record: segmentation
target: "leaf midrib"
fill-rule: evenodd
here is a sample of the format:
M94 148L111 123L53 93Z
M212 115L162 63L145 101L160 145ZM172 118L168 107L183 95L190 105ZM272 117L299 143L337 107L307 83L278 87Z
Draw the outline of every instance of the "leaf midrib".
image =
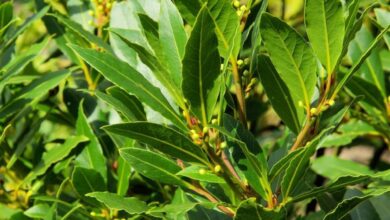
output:
M135 132L137 131L123 129L121 128L116 128L116 129L126 133L132 133L140 136L146 139L151 139L157 142L159 142L166 145L170 146L175 149L188 155L191 157L195 158L201 162L203 162L206 166L207 164L207 162L202 158L195 154L192 154L191 151L187 151L184 149L165 141L161 139L156 138L152 136L144 135L146 134ZM143 142L145 141L140 141Z
M127 153L122 150L121 149L122 154L126 154L127 156L131 157L136 160L141 162L154 168L156 168L156 170L160 170L162 173L166 173L169 177L170 176L175 179L179 181L177 182L182 182L182 180L173 174L163 169L161 169L161 167L156 166L153 164L147 161L139 159L140 158L135 157L129 153Z
M298 77L300 84L302 88L301 88L304 95L306 105L310 107L310 103L308 99L308 96L304 81L301 74L302 74L299 68L295 62L295 61L283 40L278 32L277 36L282 43L283 48L285 49L288 55L294 66L296 71L295 73ZM274 30L278 30L275 27L273 22L270 22L271 25ZM304 54L305 50L304 49L302 53ZM290 30L288 31L293 31L294 33L294 30ZM298 44L296 43L294 47ZM269 16L271 16L270 14Z
M132 82L135 85L140 88L151 97L158 103L162 106L164 107L164 109L168 111L177 121L178 122L180 122L182 126L186 127L185 125L180 119L175 112L174 112L163 103L150 92L141 84L134 81L126 75L122 73L114 68L113 68L102 60L97 57L92 53L89 53L88 56L90 56L94 58L96 60L98 60L107 67L105 68L111 69L111 71L115 72L125 78ZM91 63L90 64L96 68L96 65L95 65ZM110 78L112 77L107 77ZM142 76L141 74L140 76Z

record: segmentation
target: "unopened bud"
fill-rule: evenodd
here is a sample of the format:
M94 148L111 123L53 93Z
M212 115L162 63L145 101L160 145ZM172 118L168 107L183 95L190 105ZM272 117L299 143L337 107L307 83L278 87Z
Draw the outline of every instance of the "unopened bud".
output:
M237 62L237 63L239 66L243 65L244 61L241 59L240 58Z
M218 123L217 119L212 119L211 122L214 126L215 125Z
M311 108L310 111L311 114L315 114L317 112L317 108Z
M203 175L206 174L206 170L202 168L199 170L199 174Z
M335 101L331 99L331 100L328 101L328 103L331 107L332 106L335 104Z
M247 8L246 5L242 5L240 8L240 10L244 12L244 10L245 12Z
M217 173L219 173L221 170L221 166L220 165L216 165L214 168L214 172Z
M236 12L239 17L241 17L243 14L244 13L240 10L237 10Z
M205 133L208 133L209 129L207 126L205 128L204 126L202 131L205 135Z
M237 0L233 2L233 6L237 8L240 7L240 1Z
M225 141L221 143L220 146L221 149L225 149L227 147L227 143Z

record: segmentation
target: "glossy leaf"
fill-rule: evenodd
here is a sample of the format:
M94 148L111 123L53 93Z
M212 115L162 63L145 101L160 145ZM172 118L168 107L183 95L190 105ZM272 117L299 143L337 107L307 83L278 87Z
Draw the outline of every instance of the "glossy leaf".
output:
M111 87L106 90L108 94L103 93L98 91L96 92L96 96L101 99L123 115L128 121L146 121L146 116L142 104L135 96L129 94L121 88L117 87Z
M61 15L55 14L56 15L50 14L53 16L64 25L72 31L77 34L85 40L90 43L96 44L96 46L103 48L108 52L112 53L112 51L111 47L98 37L87 31L79 24Z
M298 103L301 101L306 106L310 106L311 100L313 95L316 82L316 75L315 71L317 67L316 60L312 50L310 47L298 33L285 23L277 18L267 13L263 13L261 21L261 35L272 62L280 76L280 77L286 84L293 98L296 109L299 109Z
M381 195L385 193L390 191L389 189L377 189L362 196L358 196L347 199L338 204L336 208L330 212L325 216L324 220L341 219L345 217L347 215L358 205L362 202L372 197L380 196Z
M166 65L175 84L179 89L182 81L182 66L181 61L184 56L185 47L187 38L182 19L179 12L174 5L170 0L162 0L161 5L159 23L159 36L162 52L164 55Z
M102 148L99 141L90 125L84 112L83 107L84 102L80 102L77 121L76 122L76 134L86 136L90 140L89 142L75 160L76 165L84 168L93 169L99 172L105 181L107 183L107 173L106 160L103 154Z
M171 156L184 160L184 161L200 163L206 165L208 164L207 157L202 151L200 147L196 145L187 137L181 133L171 128L161 125L148 122L134 122L130 123L118 124L104 127L104 130L113 133L128 137L147 144L156 149Z
M135 34L135 39L129 35L134 32L132 31L130 32L126 30L116 29L111 29L111 32L119 36L124 43L135 51L136 51L142 62L149 67L152 73L162 86L164 86L177 103L183 106L184 101L181 94L179 85L181 81L181 75L179 79L175 74L172 74L172 70L162 61L166 59L165 55L159 54L163 57L157 57L152 54L149 50L149 48L145 47L145 43L140 43L145 40L139 34ZM181 66L180 68L180 74L181 72Z
M310 159L315 152L317 147L321 142L324 136L328 134L328 132L335 128L331 127L324 130L305 146L303 151L302 149L299 153L297 153L295 157L290 160L289 164L286 169L281 184L281 189L283 197L283 201L288 201L288 199L293 193L299 182L306 172L308 164L310 163Z
M343 46L343 41L345 32L344 27L343 7L339 0L307 0L305 7L305 24L307 33L314 51L317 56L326 69L329 74L333 74L335 66L341 53Z
M348 73L344 75L337 85L335 89L334 94L338 94L336 93L341 90L341 89L346 83L353 75L356 71L358 71L366 59L368 58L372 51L377 45L386 33L390 28L390 26L388 26L388 27L381 31L376 37L366 50L364 51L351 68L348 72Z
M103 203L108 207L111 209L118 210L123 210L132 215L142 213L148 210L148 207L145 202L142 201L135 197L125 197L117 195L113 193L105 192L91 192L93 193L88 193L87 196L95 198L99 201Z
M69 13L70 18L74 21L78 23L86 30L92 32L94 28L93 26L88 23L94 18L89 13L89 11L91 7L91 2L79 0L68 0L67 2L67 6Z
M185 168L176 174L177 175L187 177L191 179L197 180L205 182L214 183L225 183L224 179L218 176L212 172L208 170L207 169L207 168L194 165ZM205 173L200 173L200 170L203 169L207 172Z
M292 99L291 94L285 82L284 82L276 71L269 57L262 55L258 59L258 70L261 82L274 109L290 129L296 134L300 131L302 122L304 116L302 111L296 109L297 106Z
M390 25L390 12L380 8L375 8L374 10L376 17L378 24L384 28ZM384 35L384 39L386 43L388 48L390 49L390 35L388 32L385 37Z
M374 173L366 166L352 161L344 160L331 156L325 156L317 159L313 161L312 165L312 169L317 173L321 175L331 179L334 180L343 176L356 176L369 175Z
M92 66L100 72L111 81L126 91L137 96L140 100L142 102L146 104L156 111L160 112L161 114L181 128L185 128L185 125L176 112L168 102L159 89L152 85L137 71L122 61L109 54L98 52L94 50L86 49L73 45L72 48L84 59ZM114 63L117 65L110 65Z
M374 48L369 56L361 66L358 71L359 75L370 83L374 84L381 93L382 96L385 96L385 80L384 73L381 67L382 66L380 61L379 54L377 48ZM355 39L351 43L349 47L348 53L353 63L357 63L360 57L364 52L368 50L371 44L375 40L367 28L364 25L361 30L357 32Z
M215 27L207 8L203 7L203 8L198 16L190 37L187 44L185 55L183 61L183 82L182 86L183 94L190 104L191 111L205 124L210 120L219 94L218 80L220 68L220 60L217 48L217 38L215 32Z
M186 185L186 183L174 174L180 171L180 167L170 160L156 153L150 151L137 148L126 148L124 149L120 149L120 154L136 171L145 176L149 178L163 183L181 185Z

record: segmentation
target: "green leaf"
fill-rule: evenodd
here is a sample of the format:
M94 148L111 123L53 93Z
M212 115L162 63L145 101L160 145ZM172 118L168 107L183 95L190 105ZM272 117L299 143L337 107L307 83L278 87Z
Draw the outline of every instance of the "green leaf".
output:
M13 16L13 7L12 2L5 2L0 5L0 17L1 15L0 24L0 37L4 30L12 20Z
M90 32L86 31L81 25L59 14L49 14L54 17L66 27L70 30L78 35L82 38L87 42L91 44L93 43L100 47L105 49L106 51L111 53L113 52L110 46L106 43L100 38Z
M84 114L83 105L83 101L79 104L78 117L76 123L76 133L79 135L83 135L89 138L89 142L75 160L76 165L84 168L93 169L101 174L105 182L107 181L107 173L106 160L103 154L102 148L97 137L88 122L86 115Z
M388 26L388 27L381 31L371 43L367 48L361 55L354 64L348 72L348 73L344 75L344 77L340 80L335 89L333 94L337 94L346 83L353 75L356 71L358 71L363 64L366 59L368 58L372 51L377 45L386 33L390 28L390 26Z
M240 31L240 20L237 15L236 10L232 7L231 2L227 1L213 0L200 0L204 3L207 2L206 6L211 15L212 19L211 22L213 22L215 26L215 31L217 35L218 39L218 48L220 55L226 59L229 59L231 55L234 59L238 54L240 50L241 35L236 33ZM198 15L199 17L200 11Z
M94 17L89 14L89 10L93 8L90 6L92 6L90 1L76 0L68 0L66 5L69 13L69 17L74 21L80 24L83 28L84 29L90 32L94 31L94 26L89 23L90 21L94 19Z
M348 82L347 80L346 86L349 91L354 95L352 96L364 96L364 97L361 102L367 103L367 104L376 108L384 112L386 112L386 108L384 100L385 100L385 97L383 97L382 92L380 92L378 87L371 83L357 76L352 76Z
M202 151L200 147L196 145L187 137L181 133L171 128L162 125L146 122L133 122L131 123L118 124L104 127L103 129L109 132L117 134L128 137L147 144L156 149L173 157L179 158L185 161L192 162L200 163L205 165L209 164L206 156Z
M159 36L162 52L164 55L164 60L172 78L177 88L180 88L182 80L182 65L181 61L184 55L185 47L187 39L186 33L184 29L183 21L178 11L173 3L169 0L162 0L161 5L159 23Z
M135 51L136 51L142 62L148 66L156 78L168 91L172 97L174 97L176 102L182 107L184 107L184 101L178 85L177 77L171 73L168 67L163 63L167 58L160 54L156 54L161 56L159 57L154 56L145 45L147 43L142 43L144 39L138 34L134 34L134 31L123 30L114 28L115 29L111 29L111 32L119 36L123 42ZM181 75L181 68L180 73ZM180 80L181 83L181 77Z
M48 204L44 203L40 203L40 204L35 205L31 207L25 211L24 210L24 215L25 215L31 218L40 219L45 219L52 214L50 211L50 207Z
M194 180L197 180L205 182L214 183L225 183L224 179L216 175L211 171L204 167L193 165L194 166L189 166L180 171L181 172L176 173L176 175L187 177ZM200 170L203 169L207 172L203 173L200 173Z
M278 114L286 125L296 134L300 131L302 122L304 115L302 111L297 111L296 105L293 100L285 82L284 82L276 71L268 56L262 55L258 59L258 67L257 69L263 86L271 103L273 108Z
M285 216L284 211L267 209L255 201L257 200L253 198L251 198L240 203L234 217L234 220L260 220L264 219L265 220L269 219L276 220L280 220L285 218Z
M72 45L73 50L78 54L93 67L103 74L106 78L126 91L136 96L143 102L181 128L186 129L185 124L163 95L159 89L154 86L137 71L124 62L109 54L97 52L97 51L89 49L84 49L78 46ZM111 64L115 63L115 65Z
M356 176L369 175L374 173L366 166L352 161L347 160L343 160L333 156L324 156L314 160L311 167L317 173L330 179L334 180L343 176Z
M217 48L217 38L215 32L215 28L208 10L204 7L199 14L198 17L187 44L185 55L183 61L183 81L182 88L185 98L189 101L191 110L201 120L203 124L207 124L211 118L219 93L219 85L220 59Z
M70 71L66 70L46 74L39 78L33 81L27 86L25 87L14 96L13 99L1 108L0 109L0 118L5 117L18 111L26 106L30 106L35 104L37 102L44 96L46 95L48 91L52 89L65 79L70 75Z
M390 191L389 187L386 189L377 189L370 192L362 196L356 196L349 199L344 200L340 203L338 204L336 208L331 211L331 212L327 213L324 219L325 220L342 219L352 211L356 206L370 198L379 196L385 193Z
M20 55L16 55L11 61L0 70L1 75L0 78L0 90L8 83L11 77L19 73L46 47L50 39L51 38L48 38L43 41L37 44L32 45L32 46L21 54Z
M1 44L0 47L0 54L14 42L31 24L37 20L42 18L45 15L49 9L48 5L47 7L42 8L42 9L27 19L26 19L24 23L17 28L11 33L6 35L5 43Z
M118 159L118 167L117 174L118 178L117 183L117 194L122 196L126 195L129 187L129 181L132 171L131 172L131 167L123 158L119 156Z
M316 187L308 191L294 197L290 202L297 202L301 201L305 199L314 197L319 194L326 192L331 192L342 189L343 188L347 186L354 185L358 184L372 181L376 179L385 179L390 177L390 173L388 169L385 171L378 172L376 173L371 175L351 176L347 176L341 177L328 184L324 185L325 186Z
M384 28L390 25L390 12L384 9L380 8L375 8L374 10L376 17L378 24ZM384 39L386 43L388 48L390 49L390 35L388 32L384 37Z
M145 212L149 209L145 202L142 201L135 197L125 197L117 195L113 193L107 192L91 192L93 193L88 193L86 196L92 197L103 203L108 207L111 209L119 210L123 210L130 214L134 215L135 214L140 214Z
M172 161L156 153L147 150L135 148L126 148L124 149L120 149L120 154L136 171L145 176L153 180L169 184L174 184L183 186L188 185L176 175L174 175L182 169Z
M344 27L343 7L339 0L331 0L327 1L321 0L307 0L305 6L305 24L307 33L311 44L315 53L328 72L328 74L332 74L342 51L343 45L343 41L345 32Z
M254 136L246 130L244 126L237 121L227 115L224 115L223 122L225 129L212 126L214 128L218 129L218 131L225 135L228 141L229 145L235 144L239 145L231 147L234 149L232 155L235 162L237 163L238 167L243 173L248 181L249 185L260 195L264 198L270 199L268 195L271 195L271 190L267 174L267 164L265 154L262 150Z
M299 182L306 172L307 169L310 162L310 158L312 157L321 141L329 132L335 128L331 127L324 130L318 135L314 139L307 143L303 150L296 154L296 156L290 160L289 164L286 169L282 179L281 185L281 189L283 197L283 202L286 202L293 193Z
M195 23L196 17L196 16L201 9L201 5L199 1L178 0L177 0L175 3L177 8L180 12L185 20L190 24L192 25Z
M373 135L371 136L379 135L378 131L373 127L365 122L358 120L351 120L346 123L343 123L337 130L338 132L327 136L324 141L324 142L321 147L333 147L344 146L351 143L356 137L358 137L366 135Z
M129 94L125 91L118 87L113 86L106 90L108 94L103 93L99 91L96 91L96 96L111 106L117 111L121 113L128 121L146 121L146 116L142 104L137 98L137 97Z
M301 109L298 104L301 101L306 107L310 107L311 99L313 95L316 82L316 72L317 66L315 57L311 48L297 32L284 22L273 16L267 13L263 13L261 21L261 33L264 44L270 56L270 58L281 78L286 84L292 96L296 109Z
M269 179L271 183L275 181L273 180L277 180L277 177L280 175L284 174L291 161L292 160L298 155L302 154L302 151L306 150L304 149L306 148L301 148L287 154L274 164L269 172Z
M77 192L82 196L84 196L88 193L98 191L103 191L107 188L106 187L104 180L100 173L93 169L89 169L80 167L75 167L75 168L72 174L72 183Z
M69 155L70 152L81 143L82 143L88 140L89 139L83 136L69 136L63 144L55 147L44 153L41 160L31 171L25 178L22 183L28 184L32 181L37 177L43 174L49 169L51 165L60 161Z
M378 51L375 47L369 56L361 66L358 71L359 75L364 79L374 84L381 93L380 93L384 98L386 95L385 82L385 78L380 59ZM370 45L374 40L373 36L364 25L361 30L356 33L356 37L350 44L348 51L349 56L350 56L353 63L359 62L359 59L364 52L369 49Z

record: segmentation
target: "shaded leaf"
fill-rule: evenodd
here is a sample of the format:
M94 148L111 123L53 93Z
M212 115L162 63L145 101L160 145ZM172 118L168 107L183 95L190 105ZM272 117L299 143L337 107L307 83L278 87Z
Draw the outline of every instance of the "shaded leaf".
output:
M272 105L274 109L290 129L296 134L300 131L301 127L302 120L304 116L302 111L297 111L296 107L297 107L293 100L285 82L281 78L275 69L269 58L261 54L258 59L258 70L261 81L263 86Z

